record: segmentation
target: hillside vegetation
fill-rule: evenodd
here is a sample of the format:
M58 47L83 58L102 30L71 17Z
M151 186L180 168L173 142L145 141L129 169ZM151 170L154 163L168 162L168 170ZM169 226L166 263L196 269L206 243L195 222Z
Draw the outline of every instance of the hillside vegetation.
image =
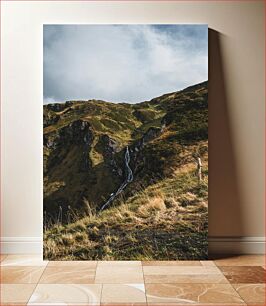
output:
M80 101L71 101L60 104L44 105L44 252L46 258L53 259L189 259L207 257L208 149L208 120L207 81L181 91L168 94L139 104L113 103L98 100ZM105 209L101 211L103 205L125 180L127 173L125 165L125 153L128 146L130 158L129 165L133 174L133 180L129 182L120 194ZM202 162L203 178L199 180L197 170L197 160L199 156Z

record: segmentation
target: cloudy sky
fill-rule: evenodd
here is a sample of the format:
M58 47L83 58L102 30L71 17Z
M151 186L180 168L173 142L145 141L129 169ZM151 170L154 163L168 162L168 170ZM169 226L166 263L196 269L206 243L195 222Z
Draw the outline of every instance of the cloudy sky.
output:
M207 25L44 25L44 103L63 102L67 100L78 100L98 99L115 102L128 102L133 103L148 100L165 93L176 91L191 85L208 79L208 44L207 40L208 30Z

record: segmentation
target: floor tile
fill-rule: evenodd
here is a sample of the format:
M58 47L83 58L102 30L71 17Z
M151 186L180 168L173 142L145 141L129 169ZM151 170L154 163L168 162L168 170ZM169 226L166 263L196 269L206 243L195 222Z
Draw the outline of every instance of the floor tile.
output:
M6 254L0 254L0 262L4 260L7 256Z
M97 264L97 261L49 261L48 266L49 267L83 267L92 268L96 268Z
M189 267L181 266L145 266L143 267L145 283L149 284L166 283L179 283L183 284L192 283L201 283L205 284L212 283L223 283L227 285L228 281L217 267L207 266L193 266Z
M131 302L133 303L128 302L130 303L126 303L122 302L124 303L101 303L101 306L147 306L147 303L145 302L138 303L137 301L137 303ZM156 304L155 306L157 306ZM166 306L165 304L164 306Z
M27 303L36 286L35 284L1 284L1 306L5 303Z
M147 306L186 306L190 305L197 306L218 306L216 305L223 306L247 306L247 304L243 302L241 303L221 303L217 302L213 303L204 303L196 302L190 303L192 302L186 303L188 302L179 302L175 303L171 302L163 303L155 303L153 302L149 303L148 301ZM119 304L121 305L111 305L114 306L124 306L124 303L123 305ZM254 306L266 306L264 305L251 305Z
M228 280L225 277L217 267L209 266L193 266L189 267L183 266L145 266L143 267L145 283L196 283L223 283L228 284Z
M230 266L222 267L221 266L219 267L222 272L229 281L231 283L264 283L265 281L265 271L262 267L250 266L238 266L234 267Z
M192 267L186 266L145 266L143 267L144 275L188 275L186 274L193 275L200 275L205 274L209 275L216 274L221 274L221 272L217 267L211 266L190 266Z
M145 266L201 266L201 262L199 261L187 261L183 260L185 261L142 261L142 265Z
M50 303L50 305L60 304L67 305L69 304L74 305L78 305L82 303L88 305L100 305L100 298L102 287L101 285L91 284L38 284L31 297L28 305L38 305L41 303L46 305Z
M48 263L48 261L43 261L42 256L43 255L9 255L1 262L1 266L46 266Z
M94 283L95 275L95 269L76 265L78 266L71 267L63 266L51 267L47 267L44 272L39 282L41 284L70 284L68 283L75 284L85 284Z
M105 283L111 284L124 283L142 283L144 282L142 269L141 262L135 263L130 263L130 262L126 264L125 263L121 264L117 263L118 264L112 264L110 261L110 264L105 263L103 264L99 262L96 270L95 283Z
M20 303L12 302L10 303L5 303L3 304L2 302L1 306L27 306L27 304L25 303Z
M215 259L214 261L217 266L260 266L265 265L265 256L263 255L241 255L237 256L226 256L219 258Z
M30 267L16 266L18 267L10 266L3 266L5 267L1 267L1 281L2 283L11 284L25 284L29 283L33 284L38 282L45 268L46 267Z
M146 303L145 289L144 284L104 284L103 287L102 294L101 303L113 303L111 304L118 303L131 303Z
M145 283L150 284L168 283L181 284L190 284L188 283L195 284L227 284L229 283L227 279L222 275L150 275L152 276L147 275L145 277L144 275Z
M231 285L227 284L146 284L146 291L147 299L148 303L168 303L171 305L170 303L188 304L198 303L206 305L206 303L220 304L224 305L226 303L240 303L238 304L244 303L243 301Z
M238 293L246 303L265 303L265 296L266 298L265 291L265 284L233 284L233 286L236 290Z
M98 267L109 266L107 267L128 266L133 267L137 266L141 266L142 264L142 262L140 261L98 261Z
M216 266L214 261L210 260L203 260L205 261L201 261L199 262L203 265L201 266Z

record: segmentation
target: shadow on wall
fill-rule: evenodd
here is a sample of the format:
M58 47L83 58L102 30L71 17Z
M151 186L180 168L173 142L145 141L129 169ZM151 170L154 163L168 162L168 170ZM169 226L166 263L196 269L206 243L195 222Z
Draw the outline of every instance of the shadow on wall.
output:
M209 29L209 125L209 234L210 238L224 236L239 236L243 231L243 223L241 207L241 195L239 191L238 179L236 165L236 158L234 150L233 137L232 131L230 125L230 108L226 88L226 82L223 69L222 42L228 38L226 36L212 29Z

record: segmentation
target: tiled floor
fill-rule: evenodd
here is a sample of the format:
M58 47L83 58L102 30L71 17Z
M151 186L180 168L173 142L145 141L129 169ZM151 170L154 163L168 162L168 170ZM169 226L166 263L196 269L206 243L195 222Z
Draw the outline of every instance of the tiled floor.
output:
M1 255L1 305L74 305L139 306L212 305L228 306L247 305L265 305L265 256L250 256L252 255L224 257L215 260L201 261L115 261L111 262L101 261L68 261L49 262L43 260L37 255Z

